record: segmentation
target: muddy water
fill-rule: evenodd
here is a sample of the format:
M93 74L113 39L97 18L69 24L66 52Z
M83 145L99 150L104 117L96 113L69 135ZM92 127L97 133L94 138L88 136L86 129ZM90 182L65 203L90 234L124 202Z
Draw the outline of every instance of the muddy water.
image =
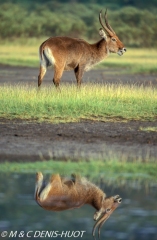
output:
M49 212L39 207L33 199L34 190L35 174L1 174L0 175L0 234L5 234L4 239L79 239L83 239L87 240L92 239L91 231L94 223L93 219L94 209L89 206L85 206L79 209L69 211L57 212ZM108 195L112 195L119 194L123 199L123 201L119 208L115 211L102 228L101 233L101 239L109 240L113 239L120 240L118 239L133 240L157 240L157 186L152 184L152 186L148 188L147 186L141 186L136 183L130 182L129 184L117 187L116 185L110 185L106 183L101 184L101 186ZM58 231L57 234L63 234L56 237L55 233L52 231ZM46 237L45 232L41 233L43 231L47 231L50 235ZM67 237L67 232L69 235L74 237ZM75 233L75 237L71 235Z

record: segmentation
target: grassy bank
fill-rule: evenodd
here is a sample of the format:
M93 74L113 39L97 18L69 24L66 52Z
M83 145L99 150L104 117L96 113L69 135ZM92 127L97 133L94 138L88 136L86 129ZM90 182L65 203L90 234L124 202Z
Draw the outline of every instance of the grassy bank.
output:
M156 175L157 169L157 163L150 163L130 162L123 162L115 160L110 160L106 162L102 161L74 162L67 162L49 161L29 163L12 163L8 162L0 164L0 172L7 173L34 173L34 175L37 171L41 171L44 173L49 175L53 173L58 173L69 176L71 173L75 173L80 174L89 178L90 179L102 180L106 181L111 184L116 182L116 185L121 185L129 181L136 181L140 184L152 184L157 183Z
M114 120L120 119L127 120L154 120L157 116L157 90L150 87L138 87L134 86L112 85L87 84L82 86L80 90L77 89L75 85L61 85L61 93L54 88L43 87L39 92L36 87L30 86L0 86L0 117L9 118L11 119L16 118L43 121L61 122L78 121L81 119L102 120L107 120L105 119Z
M118 68L120 74L123 73L157 73L157 49L136 49L130 48L121 58L116 54L112 54L106 59L102 63L98 64L95 68L102 68L110 71L114 68ZM2 64L6 64L14 66L21 66L38 67L39 65L38 49L40 45L46 38L38 39L38 40L34 38L30 39L21 39L20 40L12 41L12 43L6 41L1 43L0 48L1 55L0 62Z

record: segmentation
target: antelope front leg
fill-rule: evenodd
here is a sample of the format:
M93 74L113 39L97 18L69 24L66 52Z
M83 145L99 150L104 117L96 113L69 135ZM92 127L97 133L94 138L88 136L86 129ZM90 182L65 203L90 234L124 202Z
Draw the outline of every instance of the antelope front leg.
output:
M79 66L81 65L77 66L74 70L77 82L77 86L80 87L81 85L83 75L84 71L84 66Z
M62 76L64 69L64 65L61 61L61 64L58 66L54 66L54 75L53 82L57 89L58 87L59 89L60 80Z

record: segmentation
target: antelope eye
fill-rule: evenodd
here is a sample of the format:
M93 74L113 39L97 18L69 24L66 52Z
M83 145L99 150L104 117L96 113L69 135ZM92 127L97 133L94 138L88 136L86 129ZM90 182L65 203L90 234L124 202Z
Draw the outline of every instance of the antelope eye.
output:
M107 210L106 208L106 212L110 212L111 210L109 207Z
M112 41L116 41L116 39L114 38L112 38Z

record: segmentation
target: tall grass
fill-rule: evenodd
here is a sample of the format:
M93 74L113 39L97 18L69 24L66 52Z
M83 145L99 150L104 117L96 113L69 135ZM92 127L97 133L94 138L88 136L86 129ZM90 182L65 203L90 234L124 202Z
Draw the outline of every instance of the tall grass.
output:
M136 49L130 48L121 58L116 54L112 54L106 59L102 63L98 64L95 68L106 68L112 71L112 69L116 67L116 68L120 69L119 73L157 73L157 49ZM0 49L1 54L0 63L3 64L8 64L14 66L23 66L38 67L39 63L38 52L39 46L47 37L40 39L31 38L29 39L20 39L15 41L9 42L5 41L1 42Z
M102 181L102 180L112 184L121 185L125 184L129 181L135 181L141 184L152 184L157 183L156 174L157 170L157 166L156 162L143 163L137 162L131 163L133 162L121 162L120 160L98 161L100 160L94 161L92 160L87 162L83 161L72 162L70 161L66 162L54 161L46 161L38 162L30 163L32 162L22 163L9 163L5 162L0 164L0 172L9 173L36 173L37 171L41 171L48 174L57 173L67 176L73 173L76 173L89 178Z
M143 87L116 85L85 84L87 85L83 85L79 91L74 85L62 85L60 93L53 87L43 87L39 92L36 87L20 85L12 86L0 86L0 116L7 118L36 119L38 120L59 121L78 121L81 119L92 119L96 120L109 119L124 119L128 120L132 119L139 120L154 120L157 116L157 90L150 87Z

